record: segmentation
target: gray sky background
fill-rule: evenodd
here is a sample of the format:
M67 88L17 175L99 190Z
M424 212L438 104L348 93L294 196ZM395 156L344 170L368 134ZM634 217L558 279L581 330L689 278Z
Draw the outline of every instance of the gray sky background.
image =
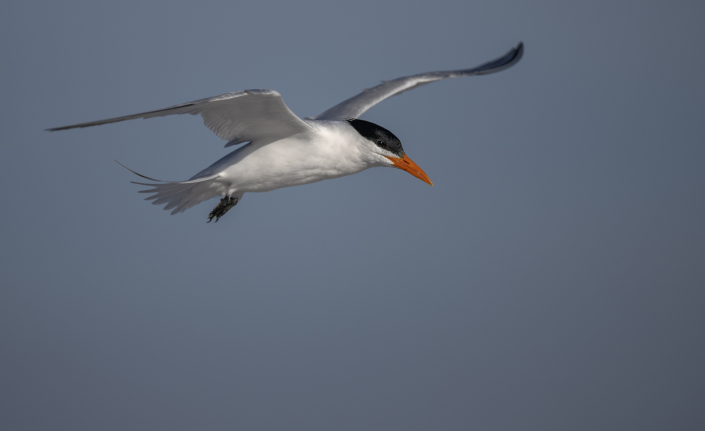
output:
M275 2L12 1L0 3L0 103L2 210L0 214L0 424L2 430L664 430L705 430L705 106L703 1L343 1ZM373 169L351 177L262 194L250 194L217 224L204 223L214 200L174 217L142 200L135 178L112 160L159 179L184 180L225 154L223 143L192 116L130 122L49 134L45 128L134 113L227 92L253 88L275 88L298 116L315 115L381 80L421 72L474 66L502 55L521 40L527 45L523 60L515 67L494 75L438 82L383 102L361 117L392 130L435 184L433 188L396 169Z

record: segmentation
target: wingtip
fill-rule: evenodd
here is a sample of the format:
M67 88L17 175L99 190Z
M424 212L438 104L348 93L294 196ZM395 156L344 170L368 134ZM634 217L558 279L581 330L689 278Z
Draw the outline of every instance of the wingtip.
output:
M513 66L515 64L523 57L524 51L524 46L523 41L520 41L518 45L511 51L509 51L513 53L512 59L507 62L507 67Z
M514 48L513 48L503 56L471 70L471 72L477 75L484 75L498 72L513 66L522 58L524 51L524 45L522 41Z
M517 57L515 61L517 61L523 56L524 50L524 44L521 40L515 49L516 53L516 57Z
M520 41L517 46L508 52L505 56L506 62L506 66L508 67L515 64L517 62L522 58L524 51L524 45L523 41Z

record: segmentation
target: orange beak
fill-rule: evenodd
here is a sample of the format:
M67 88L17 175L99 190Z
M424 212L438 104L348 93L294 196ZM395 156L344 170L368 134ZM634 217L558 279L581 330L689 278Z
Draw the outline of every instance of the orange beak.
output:
M393 163L395 167L405 171L409 173L415 177L427 183L432 186L434 185L426 174L418 165L405 155L401 158L393 157L389 157L385 156Z

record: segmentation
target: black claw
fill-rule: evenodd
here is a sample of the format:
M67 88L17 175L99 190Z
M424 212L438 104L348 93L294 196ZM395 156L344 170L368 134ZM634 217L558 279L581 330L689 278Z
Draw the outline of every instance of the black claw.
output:
M215 216L215 219L216 224L220 217L221 217L230 209L235 206L238 202L238 197L230 197L226 196L221 199L220 203L211 211L208 217L208 223L210 223Z

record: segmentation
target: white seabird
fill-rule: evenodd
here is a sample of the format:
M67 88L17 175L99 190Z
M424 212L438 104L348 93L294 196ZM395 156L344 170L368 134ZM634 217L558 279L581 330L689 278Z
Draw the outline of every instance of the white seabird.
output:
M219 137L228 141L225 147L246 143L187 180L176 182L161 181L132 172L155 183L138 183L152 188L139 192L152 194L147 198L157 205L166 204L164 209L176 214L213 197L222 197L220 202L209 215L209 222L215 217L216 221L241 200L245 192L262 192L351 175L372 167L397 167L431 185L430 179L405 153L398 138L385 128L358 118L362 113L389 97L438 80L498 72L516 64L523 55L523 44L521 43L502 57L471 69L424 73L385 81L329 109L316 117L301 119L285 105L279 93L273 90L261 89L228 93L166 108L132 115L48 129L54 131L93 126L140 118L144 119L177 114L201 115L205 125Z

